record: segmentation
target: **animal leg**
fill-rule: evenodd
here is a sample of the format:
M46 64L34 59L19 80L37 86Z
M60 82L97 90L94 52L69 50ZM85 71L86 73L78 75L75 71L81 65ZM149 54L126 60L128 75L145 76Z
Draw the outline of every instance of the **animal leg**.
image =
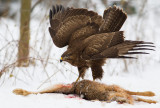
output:
M51 93L62 93L66 94L71 93L72 94L74 89L73 84L63 85L65 84L58 84L56 85L55 85L51 87L49 87L43 90L36 92L29 91L21 89L15 89L14 88L13 93L17 95L21 95L26 96L30 94L36 94Z
M89 68L86 66L84 67L78 67L79 76L78 77L76 81L76 84L78 82L81 77L82 77L83 80L86 70L87 69Z
M136 101L140 101L148 103L157 103L157 102L153 100L145 99L137 97L135 100Z
M121 92L112 92L114 93L110 93L108 100L109 102L112 101L116 101L120 103L124 103L125 102L131 104L133 104L134 99L129 95L125 93Z
M105 60L103 59L99 60L93 60L91 64L91 67L93 80L97 79L101 79L103 76L103 71L102 67L105 62Z
M38 92L33 92L21 89L15 89L14 88L13 93L17 95L21 95L26 96L30 94L38 94Z
M155 96L155 94L154 93L150 91L142 92L137 92L127 91L126 89L126 92L130 95L134 95L147 96Z
M79 75L75 82L76 84L78 82L81 76L80 77L80 73Z
M103 75L103 70L101 66L91 66L92 74L93 80L98 79L96 78L101 79Z

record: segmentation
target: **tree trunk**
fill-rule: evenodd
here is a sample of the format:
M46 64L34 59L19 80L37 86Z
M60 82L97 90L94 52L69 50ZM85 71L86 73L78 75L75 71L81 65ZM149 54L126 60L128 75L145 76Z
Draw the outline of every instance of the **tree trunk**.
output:
M30 18L31 4L31 0L21 0L21 9L20 24L21 24L20 27L20 38L19 42L18 55L18 66L25 66L25 67L29 65L29 61L28 57L29 53L29 45L30 33L29 26L30 28L29 24L30 26L29 22L30 24Z

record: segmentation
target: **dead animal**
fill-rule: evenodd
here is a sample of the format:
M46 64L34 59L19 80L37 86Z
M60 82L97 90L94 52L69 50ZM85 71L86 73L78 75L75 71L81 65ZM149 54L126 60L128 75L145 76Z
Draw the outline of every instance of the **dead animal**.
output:
M155 94L154 93L150 91L142 92L134 92L126 90L116 85L108 85L104 84L94 81L87 80L83 80L81 81L76 82L78 83L73 82L72 84L58 84L41 91L37 92L26 91L26 90L21 89L17 89L13 90L13 94L14 93L18 95L21 95L26 96L30 94L35 94L52 93L56 93L71 94L75 94L83 97L84 99L89 100L96 100L109 102L113 101L117 101L119 103L126 103L133 104L135 100L136 101L141 101L149 103L156 103L156 101L133 96L131 95L148 96L155 96Z

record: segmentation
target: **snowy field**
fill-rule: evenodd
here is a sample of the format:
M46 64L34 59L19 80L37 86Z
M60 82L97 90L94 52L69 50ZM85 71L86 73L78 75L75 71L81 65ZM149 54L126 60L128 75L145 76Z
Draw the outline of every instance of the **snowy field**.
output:
M38 80L35 77L39 75L36 75L32 81L30 80L28 83L28 85L23 83L22 84L10 85L2 86L0 90L0 100L2 108L45 108L52 108L50 107L59 108L80 108L84 107L85 108L89 107L98 108L112 107L117 108L129 108L127 107L136 108L159 108L160 106L160 88L159 84L160 80L159 78L160 74L158 70L156 70L157 69L159 69L159 65L155 66L153 66L146 68L145 73L140 76L133 75L117 76L110 76L106 77L106 75L103 79L102 82L108 84L116 84L126 89L134 91L147 91L149 90L155 92L156 96L152 97L141 97L151 99L158 101L158 103L154 104L150 104L142 102L135 102L134 105L124 104L119 104L116 102L106 103L97 101L93 102L77 98L67 98L67 96L62 94L46 94L30 95L25 97L23 96L16 95L12 93L12 90L16 88L22 88L35 91L38 87L41 82L37 82L34 80ZM67 82L64 78L62 81L58 80L59 81L54 81L51 83ZM156 69L153 71L153 67ZM70 80L74 81L74 78Z
M108 107L121 108L160 108L160 20L159 22L160 14L160 0L151 1L153 0L148 0L147 4L146 4L141 16L135 15L129 16L122 29L125 33L126 39L137 40L149 41L155 43L156 48L154 49L157 51L150 51L148 55L139 55L137 60L120 60L110 59L106 61L106 65L103 66L104 72L104 76L102 80L97 82L108 84L115 84L120 86L127 90L136 91L152 91L157 95L153 97L141 97L155 100L159 103L154 104L150 104L142 102L135 102L134 105L124 104L119 104L115 102L108 103L104 102L95 101L95 102L85 100L77 98L67 98L67 96L62 94L46 94L30 95L25 97L16 95L12 93L12 90L16 88L22 88L27 90L36 91L45 88L54 84L63 83L72 83L78 77L78 73L76 68L72 66L67 63L59 63L60 56L64 52L66 48L58 48L54 46L48 32L48 28L49 24L48 19L48 9L44 9L39 6L36 8L31 16L31 22L30 29L31 27L30 50L30 66L26 68L19 68L14 65L16 65L18 45L19 33L19 17L15 20L10 19L6 18L0 18L0 39L1 43L0 48L0 70L4 72L0 79L0 108L83 108L90 108L88 107L97 108L104 108ZM97 6L101 9L97 10L100 14L104 13L98 11L105 10L99 1ZM85 78L92 80L91 76L91 72L92 71L88 70ZM137 5L137 10L141 10L141 3L136 1ZM41 9L41 14L39 14L39 9ZM93 1L97 3L97 0ZM21 7L17 7L17 10Z

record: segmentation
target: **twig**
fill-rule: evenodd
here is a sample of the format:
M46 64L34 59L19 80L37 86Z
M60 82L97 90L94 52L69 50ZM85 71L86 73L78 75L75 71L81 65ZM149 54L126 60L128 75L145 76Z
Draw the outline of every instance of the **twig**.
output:
M48 78L41 84L39 85L37 89L38 89L42 86L49 80L51 79L49 78L51 78L59 72L58 70L57 72L56 72L53 74Z
M38 4L42 2L42 0L38 0L32 7L31 10L31 14L35 8Z

